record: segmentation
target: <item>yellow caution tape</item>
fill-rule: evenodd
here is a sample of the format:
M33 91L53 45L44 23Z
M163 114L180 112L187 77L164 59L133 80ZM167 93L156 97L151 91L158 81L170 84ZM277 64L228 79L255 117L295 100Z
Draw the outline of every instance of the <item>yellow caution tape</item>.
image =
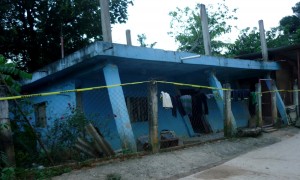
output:
M105 86L100 86L87 88L83 88L70 90L59 91L43 93L33 94L26 95L22 95L6 97L0 97L0 101L3 100L10 100L17 99L28 98L42 96L46 96L62 94L73 92L81 92L95 90L107 88L112 88L122 86L134 85L146 83L151 81L143 81L141 82L136 82L120 84L117 84Z
M190 84L180 83L175 82L159 81L155 81L159 83L171 84L181 86L185 86L197 88L211 89L214 90L222 90L226 91L231 90L233 89L223 88L219 88L207 86L199 85Z
M46 96L62 94L73 92L81 92L95 90L101 89L118 87L123 86L134 85L146 83L148 83L151 81L143 81L139 82L136 82L120 84L117 84L105 86L98 86L94 87L84 88L69 90L59 91L43 93L33 94L26 95L22 95L6 97L0 97L0 101L3 100L9 100L18 99L35 97L42 96ZM208 86L199 85L182 83L173 82L163 81L155 81L156 83L169 84L175 85L178 86L184 86L197 88L201 88L215 90L217 90L230 91L234 89L224 88L219 88ZM300 91L300 89L298 90L276 90L260 92L254 92L258 94L263 94L275 92L291 92Z

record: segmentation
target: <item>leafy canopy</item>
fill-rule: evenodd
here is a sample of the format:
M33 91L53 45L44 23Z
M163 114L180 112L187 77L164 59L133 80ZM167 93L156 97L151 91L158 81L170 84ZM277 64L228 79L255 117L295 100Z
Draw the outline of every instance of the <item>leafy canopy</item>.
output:
M64 50L66 55L84 47L93 41L102 39L101 20L100 16L101 10L99 0L12 0L5 0L0 2L0 54L2 54L7 58L16 63L18 66L31 72L61 58L60 42L62 35L64 42ZM124 23L127 19L127 7L133 4L131 0L110 0L110 6L111 24Z
M179 46L178 50L183 51L187 51L196 53L200 54L204 54L204 48L202 30L201 24L200 9L199 4L193 9L187 7L183 9L178 8L174 11L170 12L169 14L172 18L170 25L172 31L168 33L170 35L175 38L176 42L178 42ZM211 5L207 5L208 21L209 29L211 41L212 51L212 55L218 55L229 45L226 43L221 41L219 38L223 35L230 32L233 27L227 22L238 18L233 15L236 11L236 9L231 10L224 4L218 3L218 7L214 7Z
M4 85L4 84L3 80L10 88L16 92L19 92L21 88L21 84L16 80L25 79L31 79L31 75L17 68L15 63L10 63L5 59L3 55L0 55L0 79L0 85Z

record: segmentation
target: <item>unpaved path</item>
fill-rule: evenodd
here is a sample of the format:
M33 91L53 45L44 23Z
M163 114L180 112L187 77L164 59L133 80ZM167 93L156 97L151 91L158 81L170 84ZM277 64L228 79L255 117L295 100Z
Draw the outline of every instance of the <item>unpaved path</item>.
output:
M257 138L247 138L224 140L192 147L175 151L149 155L141 158L132 159L120 162L116 162L109 164L99 166L89 169L78 170L53 178L56 180L77 180L86 179L91 180L102 179L106 179L107 175L112 174L119 174L122 179L132 180L165 179L177 179L209 168L223 163L237 156L258 148L273 144L280 141L291 137L298 133L299 129L291 127L287 127L271 133L265 133L261 136Z

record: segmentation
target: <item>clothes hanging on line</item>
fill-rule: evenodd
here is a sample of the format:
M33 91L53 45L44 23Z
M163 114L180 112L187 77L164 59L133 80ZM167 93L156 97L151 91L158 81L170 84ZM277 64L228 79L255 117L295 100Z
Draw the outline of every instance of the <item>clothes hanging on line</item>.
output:
M162 100L162 106L167 109L169 108L173 108L173 107L170 95L168 93L161 91L161 96L160 96Z

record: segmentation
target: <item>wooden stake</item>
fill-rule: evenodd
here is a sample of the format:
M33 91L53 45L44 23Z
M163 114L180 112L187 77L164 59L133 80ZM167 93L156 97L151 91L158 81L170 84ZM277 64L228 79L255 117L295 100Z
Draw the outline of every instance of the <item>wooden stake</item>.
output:
M91 123L90 123L85 127L88 133L93 137L96 142L97 143L99 144L105 155L109 156L114 155L114 153L113 151L112 153L110 148L106 146L105 140L99 135L97 131Z
M155 81L151 81L149 84L149 89L148 104L149 112L148 110L149 129L149 141L151 145L153 154L154 153L157 153L159 150L158 128L158 107L157 88L157 84Z
M225 92L224 90L224 102L225 100L224 109L224 136L227 137L231 137L233 134L232 130L231 107L231 92L230 90L226 90ZM230 89L230 84L228 83L224 85L224 88L229 89Z
M299 117L299 99L298 84L296 79L295 82L293 86L293 91L294 89L293 94L293 104L295 105L296 109L297 117Z
M256 102L257 100L256 109L257 125L258 127L262 127L263 123L262 122L262 104L261 89L261 85L262 84L258 83L256 85L256 98L257 98Z
M7 100L4 100L0 101L0 138L2 146L4 150L5 155L7 156L8 164L11 166L15 166L15 155L13 139L10 122L9 117L9 105ZM0 97L6 97L7 95L5 86L0 85Z
M272 118L275 125L277 126L281 123L278 120L277 109L276 98L276 94L275 90L277 89L274 81L272 79L271 84L271 91L272 89L271 96L271 104Z

